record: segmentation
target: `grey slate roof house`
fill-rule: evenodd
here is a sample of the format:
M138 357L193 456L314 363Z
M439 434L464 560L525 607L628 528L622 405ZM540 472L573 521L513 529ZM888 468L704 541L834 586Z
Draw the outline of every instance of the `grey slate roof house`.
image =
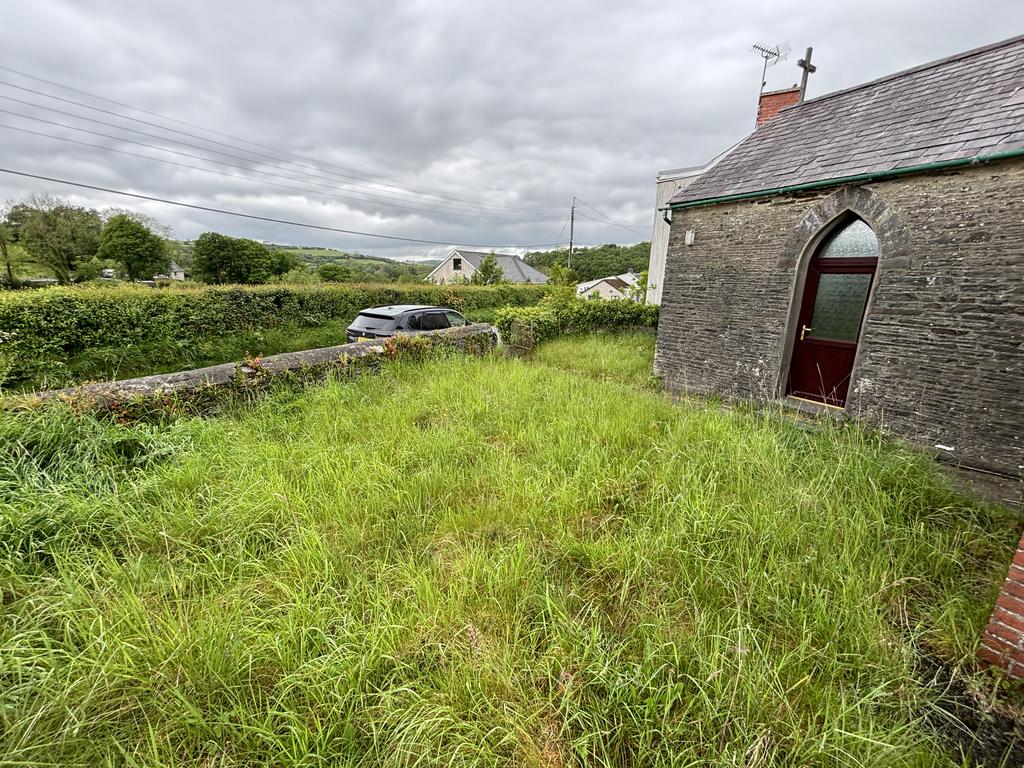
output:
M669 388L783 403L804 410L844 413L961 464L995 473L1019 493L1024 453L1024 35L790 106L751 134L716 165L673 196L663 212L670 225L655 366Z
M493 255L502 271L505 280L516 283L547 284L547 276L529 265L518 256L512 255L483 253L465 250L453 250L443 262L427 275L426 280L440 284L450 283L460 278L469 279L477 270L484 259Z
M640 281L640 276L632 271L623 274L604 277L580 283L576 287L576 296L583 298L596 297L610 299L617 299L632 298L631 292L635 291Z

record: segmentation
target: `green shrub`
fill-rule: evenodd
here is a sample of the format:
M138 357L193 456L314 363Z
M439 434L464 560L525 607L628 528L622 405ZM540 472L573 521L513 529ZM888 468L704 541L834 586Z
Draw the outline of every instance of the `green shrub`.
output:
M531 326L533 344L562 335L587 332L597 330L640 326L657 327L659 306L639 303L624 299L606 300L586 300L553 294L536 306L503 308L497 311L495 324L504 338L511 338L513 322L525 323Z
M228 334L264 330L284 325L310 327L338 321L349 322L365 307L393 304L439 304L471 313L478 310L537 304L546 293L542 286L465 286L344 284L325 284L304 286L274 285L249 287L233 286L155 290L137 286L54 288L36 291L6 292L0 296L0 330L10 335L9 348L13 363L8 377L13 381L26 380L65 365L68 360L83 353L106 348L125 349L139 345L164 343L186 347Z

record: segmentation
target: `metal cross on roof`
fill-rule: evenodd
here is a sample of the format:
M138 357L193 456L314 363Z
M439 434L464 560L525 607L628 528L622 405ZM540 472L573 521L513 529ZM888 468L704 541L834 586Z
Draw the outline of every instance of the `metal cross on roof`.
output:
M817 67L811 63L813 47L807 47L805 57L798 60L797 66L803 69L800 86L800 101L804 100L808 78L809 74L816 72Z

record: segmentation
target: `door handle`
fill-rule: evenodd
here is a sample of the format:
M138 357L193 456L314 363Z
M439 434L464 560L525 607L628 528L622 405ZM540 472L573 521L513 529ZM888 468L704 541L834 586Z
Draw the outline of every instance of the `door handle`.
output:
M814 329L805 325L801 325L800 341L804 340L806 334Z

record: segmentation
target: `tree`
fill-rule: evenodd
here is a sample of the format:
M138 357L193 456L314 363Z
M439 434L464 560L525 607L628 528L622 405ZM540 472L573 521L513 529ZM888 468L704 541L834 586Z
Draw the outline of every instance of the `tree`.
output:
M102 260L94 256L87 259L79 260L73 273L73 278L75 282L83 282L93 280L101 277L103 269L108 268L112 268L116 266L115 262L108 260Z
M282 262L273 258L270 250L260 243L251 240L231 237L213 232L202 233L193 246L194 269L195 276L207 283L266 283L272 276L282 274L274 271L280 268Z
M637 244L624 246L609 244L599 246L576 248L572 258L572 266L580 281L587 281L630 271L639 272L648 268L650 253L650 242L642 242ZM568 252L564 250L528 253L523 259L530 265L543 270L549 268L553 263L566 264Z
M267 249L267 257L266 270L269 277L279 277L302 266L300 258L296 254L279 248Z
M350 280L351 276L351 271L348 267L338 264L327 263L320 266L317 270L321 279L327 282L346 282Z
M16 237L14 228L8 220L8 215L7 211L0 211L0 257L4 262L7 285L13 287L17 284L13 272L11 257L11 247Z
M102 211L101 216L104 223L108 222L113 218L117 216L124 216L140 224L151 232L164 239L170 238L171 232L171 228L155 218L137 211L120 208L107 208Z
M321 282L321 276L317 271L311 270L308 266L300 264L279 277L280 282L288 284L301 285L309 285Z
M558 263L553 263L548 271L548 284L558 286L576 285L579 281L575 272L570 270Z
M97 255L99 259L109 259L119 264L131 280L148 279L157 274L165 273L169 270L170 259L163 239L138 219L119 212L108 219L102 230Z
M18 231L19 242L32 259L49 267L60 283L65 284L70 282L78 261L92 257L98 249L102 224L99 214L94 210L70 205L57 198L46 196L33 196L15 212L19 220Z
M648 287L649 278L647 270L640 273L638 281L636 285L630 288L627 292L627 298L639 303L646 303L646 299Z
M501 283L504 279L504 274L494 255L490 254L481 261L480 265L472 275L470 282L475 285L491 285Z

